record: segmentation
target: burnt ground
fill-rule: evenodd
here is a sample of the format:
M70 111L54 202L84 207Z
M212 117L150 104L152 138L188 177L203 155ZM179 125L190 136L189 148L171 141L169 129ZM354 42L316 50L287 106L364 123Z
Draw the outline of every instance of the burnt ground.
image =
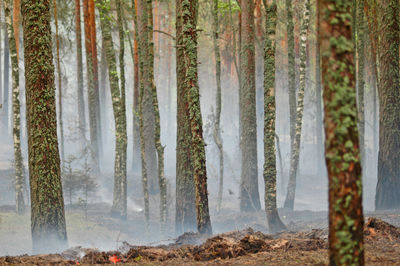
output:
M72 217L79 215L79 211L72 208L67 208L67 221L69 220L69 235L70 245L74 243L75 234L84 234L91 238L96 233L98 237L92 241L108 241L116 248L106 249L114 251L102 251L93 247L89 248L75 247L58 254L27 256L6 256L0 257L0 265L75 265L112 264L116 263L152 265L287 265L299 264L304 265L323 265L328 263L326 217L324 212L281 212L282 216L288 225L290 231L272 235L268 234L263 226L265 218L262 212L252 215L240 215L227 212L214 218L214 228L220 228L224 223L227 229L248 224L251 228L219 234L207 239L194 233L187 233L174 239L169 239L143 245L133 245L142 234L149 234L145 232L141 232L139 224L119 224L118 242L111 237L115 235L115 222L111 218L105 219L101 214L100 208L88 209L87 220L83 221L82 229L75 228L71 223ZM400 265L400 212L384 212L372 214L376 217L367 218L364 230L366 247L366 261L368 265ZM0 221L0 240L13 244L11 235L6 235L2 230L5 219ZM0 210L0 217L7 217L3 214L13 211L4 206ZM97 221L98 228L92 232L93 220ZM128 237L129 230L137 232L135 236ZM0 248L5 248L4 243L0 244ZM80 215L84 218L85 214L81 211Z

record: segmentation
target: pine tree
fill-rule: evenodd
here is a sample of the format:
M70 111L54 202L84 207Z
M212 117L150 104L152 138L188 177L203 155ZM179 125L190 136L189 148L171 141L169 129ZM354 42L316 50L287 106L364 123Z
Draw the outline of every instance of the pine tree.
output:
M320 40L322 77L324 90L325 124L326 148L325 154L329 179L329 255L330 265L364 265L363 229L362 190L361 167L359 152L359 142L357 126L357 118L355 68L351 24L351 15L352 5L351 1L333 0L319 0L320 30ZM342 36L333 40L332 36Z
M259 197L258 184L257 149L257 135L256 112L255 61L255 54L254 5L254 1L250 0L241 0L241 19L242 17L241 30L240 75L241 84L240 95L240 143L242 163L240 190L240 207L241 211L255 211L260 210L261 206Z
M34 253L64 250L67 246L67 239L65 221L64 206L60 173L60 160L57 136L57 119L55 97L54 74L50 20L50 0L23 0L21 5L23 14L25 74L27 113L30 187L31 203L31 225L33 249Z

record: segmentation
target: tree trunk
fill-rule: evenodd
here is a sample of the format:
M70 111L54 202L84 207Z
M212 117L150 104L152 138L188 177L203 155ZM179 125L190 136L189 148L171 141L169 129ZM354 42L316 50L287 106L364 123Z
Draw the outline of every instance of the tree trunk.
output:
M183 61L185 56L184 41L184 35L183 12L185 11L182 6L183 0L176 0L176 55L177 95L177 126L176 171L176 209L175 230L177 235L186 232L195 230L196 219L195 188L193 173L193 159L191 153L191 148L192 144L188 104L187 105L188 93L188 88L186 82L187 69L185 65L179 62Z
M12 69L12 83L13 123L14 156L15 174L15 190L16 208L16 212L19 214L23 213L25 209L25 204L23 194L25 185L25 181L23 167L23 161L21 149L20 124L20 101L19 97L20 93L19 88L19 70L16 43L12 21L11 14L11 0L5 0L4 3L4 7L6 23L7 32L9 39L11 57Z
M59 125L60 141L60 150L61 162L63 162L65 158L64 143L64 137L63 116L63 109L62 100L63 96L62 87L62 76L60 62L60 46L58 30L58 24L57 5L56 0L53 0L54 14L56 33L56 56L57 56L56 60L57 64L58 90L58 104L59 110L58 115L59 115L58 119Z
M276 42L275 42L277 14L277 6L275 0L271 1L264 0L264 5L266 12L265 36L264 59L264 171L263 173L265 185L265 209L270 233L278 232L286 229L279 216L277 208L276 195L276 160L275 137L276 106L275 97L275 60Z
M288 53L288 84L289 104L290 126L290 139L291 147L290 145L291 155L293 152L293 145L295 137L296 131L296 76L295 49L294 29L293 14L293 9L292 0L286 0L285 5L286 5L287 19L287 31Z
M97 110L96 101L96 92L94 75L93 50L92 41L93 43L91 32L92 34L91 17L89 3L94 0L83 0L84 25L85 37L86 62L87 70L88 97L89 121L90 143L90 148L92 160L92 167L95 172L98 172L100 168L99 165L99 148L98 125L98 118L96 114Z
M148 17L150 16L147 5L148 0L138 0L138 16L139 38L139 54L140 66L142 69L139 75L140 80L139 85L143 87L142 106L142 112L143 128L144 132L143 136L144 146L144 158L146 165L148 188L150 194L155 194L159 192L157 187L158 183L157 178L158 174L157 161L157 155L155 145L155 126L156 120L154 111L153 100L152 73L150 73L150 68L154 68L149 61L148 52L150 43L148 30Z
M4 118L4 124L7 133L8 131L8 124L9 118L8 120L9 114L9 88L10 90L9 83L10 58L9 41L8 34L5 34L4 37L4 84L3 88L4 92L4 102L3 106L4 110L4 115L3 120ZM7 32L6 26L4 25L5 32Z
M255 72L255 48L254 2L251 0L241 0L241 6L242 18L241 31L240 76L241 74L240 105L240 133L240 143L242 162L240 192L240 207L241 211L257 211L261 208L259 196L258 185L257 150L257 135L256 112L256 95Z
M364 77L365 63L365 30L364 7L364 0L359 0L357 4L357 29L353 29L357 31L357 40L356 38L357 46L357 59L358 63L357 82L357 91L358 99L357 103L358 115L358 126L360 141L360 147L361 163L365 162L365 127L364 100L365 82Z
M219 211L221 208L223 192L223 183L224 165L223 142L221 136L221 130L220 126L221 116L222 102L221 73L221 60L220 49L218 44L219 38L219 30L218 5L218 0L213 0L213 9L212 11L214 20L213 21L213 37L214 53L216 64L216 82L217 86L216 95L216 107L215 122L213 134L214 142L216 143L219 153L219 186L218 195L217 210Z
M351 25L351 15L352 5L351 1L341 1L319 0L320 30L320 46L322 58L322 77L324 88L325 123L326 149L325 153L329 179L329 249L330 265L364 265L363 229L362 189L361 166L359 152L359 141L357 127L357 118L355 70ZM332 36L341 36L340 41L332 42Z
M81 14L80 9L81 7L80 0L75 0L75 20L76 38L77 60L77 98L79 123L79 130L82 140L86 140L85 133L85 127L86 123L85 114L85 105L83 87L83 71L82 48L82 42L81 19Z
M31 209L31 222L33 253L59 252L67 248L67 239L65 223L64 205L60 172L60 160L57 137L57 120L55 96L54 75L50 20L50 0L23 0L21 5L23 14L25 71L28 139Z
M100 22L102 35L102 40L105 46L107 60L111 94L114 115L115 125L115 154L114 177L113 204L111 211L112 215L125 219L127 215L127 178L126 171L127 149L126 113L125 112L125 93L124 86L119 87L119 80L113 42L111 34L111 12L110 1L102 0L99 3Z
M301 27L300 40L301 44L300 51L300 58L299 81L298 97L297 107L296 124L295 137L292 141L291 160L287 193L284 205L285 208L292 210L294 209L294 205L296 185L296 179L299 166L299 162L300 156L302 123L304 107L304 97L306 82L306 61L307 35L309 26L310 18L310 0L306 0L304 4L303 12L303 21Z
M379 48L380 62L379 83L379 102L380 106L379 110L380 114L379 139L378 172L378 180L376 192L375 206L377 210L390 209L396 209L400 208L400 156L399 152L400 146L400 104L400 93L399 89L400 84L399 75L399 61L400 27L398 15L400 11L399 2L394 0L379 0L378 10L380 10L379 19L380 39Z
M211 223L209 213L207 185L207 179L205 153L205 145L203 137L202 120L200 106L200 99L198 83L197 64L197 15L198 5L197 1L191 0L177 0L176 6L182 6L177 11L177 20L181 20L182 29L178 31L180 35L178 39L182 39L182 47L178 48L183 50L181 52L183 57L177 60L177 64L182 64L182 69L184 72L183 89L187 92L185 101L188 108L191 142L190 154L192 161L193 173L195 185L197 227L198 233L212 235Z

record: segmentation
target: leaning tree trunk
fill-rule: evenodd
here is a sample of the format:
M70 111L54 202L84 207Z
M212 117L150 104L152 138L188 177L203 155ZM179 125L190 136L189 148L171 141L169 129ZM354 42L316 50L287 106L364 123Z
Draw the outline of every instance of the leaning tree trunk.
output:
M377 210L388 209L396 209L400 208L400 153L398 152L400 148L400 93L399 88L400 84L399 69L400 20L398 15L400 11L399 2L394 0L380 0L378 8L381 12L379 15L379 26L380 32L379 53L380 57L379 64L380 69L379 74L379 115L380 122L379 131L378 179L376 193L375 206Z
M276 160L275 137L276 106L275 97L275 58L276 44L275 40L276 36L277 6L275 0L264 0L264 4L266 11L265 37L264 58L264 161L264 171L263 173L265 185L265 209L270 233L278 232L287 229L278 215L276 193Z
M302 23L300 37L300 60L299 83L297 109L296 124L295 137L292 141L291 160L287 193L284 205L285 208L292 210L294 209L294 205L296 185L296 178L299 165L300 151L301 138L302 124L303 113L304 107L304 97L306 82L306 76L307 36L310 19L310 0L306 0L304 4L303 22Z
M147 28L148 30L147 35L148 33L148 45L147 43L148 50L146 51L148 60L148 73L152 90L153 108L155 120L155 146L157 153L157 157L158 163L157 167L158 171L158 179L160 194L160 217L161 233L164 234L166 233L167 207L167 185L164 170L164 147L161 143L161 138L160 117L158 100L157 93L157 89L154 80L154 54L153 31L152 1L147 1L148 24Z
M193 231L196 229L195 187L193 176L193 161L190 150L192 145L191 136L188 104L187 106L188 90L185 80L187 70L184 64L177 63L183 61L185 54L183 28L183 12L182 4L183 0L176 0L176 55L177 95L177 136L176 159L176 205L175 228L176 236L184 232Z
M20 128L21 124L20 121L20 102L19 97L20 93L19 86L19 76L18 55L15 36L14 33L14 25L12 24L11 11L11 0L5 0L4 3L4 7L6 23L7 32L9 39L11 57L12 71L12 86L13 122L13 129L14 151L15 177L15 190L16 208L16 212L19 214L23 213L25 209L25 205L23 193L24 191L25 181L23 167L23 161L21 149L21 145Z
M216 95L216 107L215 122L213 134L214 142L216 143L219 153L219 186L218 193L217 210L219 211L221 208L223 192L223 183L224 165L223 142L221 136L221 129L220 125L221 121L222 98L221 77L221 60L220 49L218 44L219 36L219 30L218 5L218 0L213 0L213 9L212 11L214 20L213 21L213 38L214 52L216 64L216 82L217 86Z
M107 59L111 94L114 115L115 125L115 154L114 177L113 204L111 212L112 215L125 219L127 215L127 175L126 171L127 149L126 113L125 112L125 96L124 85L120 91L118 74L114 47L111 32L111 12L110 1L102 0L99 3L100 22L102 35L102 40L105 46L105 50Z
M55 96L54 75L51 34L50 16L50 0L22 0L22 5L24 37L25 76L26 92L29 163L31 206L31 224L33 253L44 253L61 251L67 249L67 239L60 169L60 160L57 137L57 120Z
M77 60L77 91L78 97L77 95L78 112L79 124L78 122L80 136L82 140L85 140L85 127L86 123L85 114L85 106L83 86L83 71L82 48L82 40L81 21L81 17L80 6L81 8L80 0L75 0L75 22L76 38Z
M56 0L53 0L54 16L55 22L56 36L55 34L56 40L56 54L57 58L56 63L57 61L58 87L58 104L59 110L58 114L59 114L58 120L59 124L60 144L60 150L61 162L63 162L65 158L64 145L64 136L63 115L63 109L62 100L63 96L62 89L62 76L60 62L60 46L58 28L57 2Z
M252 0L241 0L241 6L242 18L241 31L240 76L241 74L240 105L240 145L242 162L240 192L240 207L241 211L258 211L261 207L259 196L258 185L257 148L257 135L256 112L256 92L255 69L255 58L254 3Z
M183 44L182 50L183 54L181 61L177 61L178 64L183 64L184 74L184 88L187 92L186 104L188 105L188 109L191 135L191 147L190 151L192 162L195 185L196 206L197 226L198 233L212 235L211 220L210 222L208 199L205 148L205 144L203 136L202 121L200 106L200 99L198 82L197 65L197 16L198 4L196 0L177 0L177 4L182 6L179 10L182 14L177 14L177 18L182 20L182 31L178 32L182 34Z
M289 105L289 112L290 120L289 118L290 130L290 141L291 147L290 145L291 155L293 152L293 145L295 137L296 131L296 78L295 47L294 28L293 15L293 7L292 0L286 0L285 5L287 16L287 20L286 24L287 30L288 54L288 83Z
M361 166L359 152L359 142L357 126L357 119L355 70L351 25L351 13L352 5L351 1L345 1L319 0L320 30L320 45L322 60L322 77L324 88L325 123L326 149L325 153L329 179L329 249L330 265L364 265L363 229L362 190ZM338 42L332 40L332 36L341 36Z
M98 172L100 168L99 165L99 147L98 124L97 110L96 93L94 73L93 55L92 42L93 42L92 35L91 15L89 5L92 0L83 0L84 25L85 37L86 64L87 70L88 101L89 122L90 144L90 150L92 161L92 167L94 171Z

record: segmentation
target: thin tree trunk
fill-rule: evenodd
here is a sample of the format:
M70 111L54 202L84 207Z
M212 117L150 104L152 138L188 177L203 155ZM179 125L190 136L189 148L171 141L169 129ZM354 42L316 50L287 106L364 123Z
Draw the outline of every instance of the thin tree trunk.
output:
M379 210L400 208L400 153L398 152L400 149L400 126L400 93L399 88L400 84L399 69L400 23L399 16L400 8L398 0L380 0L378 5L379 15L379 57L380 55L379 65L380 69L379 74L379 110L380 114L379 139L378 172L378 181L376 191L375 208Z
M185 51L183 48L184 46L182 1L176 1L176 64L177 86L177 131L176 164L176 208L175 227L176 235L186 232L195 230L196 226L195 190L193 175L193 167L191 154L190 150L192 146L189 116L189 111L187 103L188 94L188 90L185 86L185 76L187 70L183 64L179 63L183 60Z
M81 19L81 13L80 11L81 7L80 0L75 0L75 20L76 38L77 60L77 98L79 123L79 131L81 135L82 140L85 140L85 127L86 123L85 114L85 105L83 87L83 71L82 48L82 42Z
M118 72L117 69L115 52L111 33L110 2L105 0L101 0L99 3L100 22L102 35L102 40L105 46L107 60L111 94L114 115L115 125L115 153L114 176L113 205L111 210L111 214L125 220L127 216L127 178L126 171L127 137L126 124L125 101L125 96L124 85L120 91Z
M97 107L96 105L94 71L93 58L92 54L93 52L92 47L91 22L89 4L90 0L83 0L84 25L85 37L86 62L87 72L88 96L89 123L90 141L90 150L92 161L92 167L95 172L98 172L100 168L99 165L99 146L98 129L98 118L96 114Z
M33 253L40 253L59 252L67 248L67 239L60 169L60 160L57 136L57 119L55 93L50 18L50 0L22 0L22 6L24 35L25 79L26 89L29 166L31 205L31 224Z
M363 229L362 189L361 166L359 152L359 142L357 126L356 86L353 47L351 27L351 18L352 2L319 0L320 30L320 46L322 58L322 77L324 88L325 125L326 149L325 153L329 179L329 249L330 265L364 265ZM332 36L341 36L341 42L332 42Z
M265 30L264 65L264 171L263 173L265 185L265 209L270 233L278 232L286 229L278 214L276 198L276 173L277 175L276 166L275 131L276 112L275 91L275 70L276 34L277 9L276 0L264 0L264 6L266 11L265 15L266 19Z
M20 93L19 88L19 78L18 55L16 46L16 42L14 32L11 15L11 0L5 0L4 3L4 7L7 31L9 38L12 67L12 83L13 123L14 156L15 174L15 190L16 208L16 212L19 214L23 213L25 209L25 204L23 194L24 190L25 182L23 167L23 161L21 149L20 124L20 102L19 97Z
M301 44L300 51L300 58L299 81L297 109L295 137L296 138L292 139L291 162L287 192L284 207L293 211L294 207L295 194L296 186L296 179L299 166L299 162L300 156L302 123L304 107L304 97L306 82L306 59L307 37L310 19L310 0L306 0L304 4L303 12L303 20L301 28L300 39Z
M241 6L242 18L241 31L240 76L241 74L240 105L240 137L241 141L240 143L242 163L240 191L240 207L241 211L258 211L261 207L259 196L258 185L257 148L257 135L256 112L256 95L255 72L255 55L254 4L253 0L241 0Z
M222 99L221 76L221 60L220 49L218 44L219 38L219 30L218 5L218 0L213 0L213 7L212 11L213 15L213 37L214 53L216 64L216 82L217 86L216 95L216 107L215 122L213 134L214 142L216 143L219 153L219 186L218 193L217 210L219 211L221 208L223 192L223 183L224 165L223 142L221 136L221 130L220 123L221 119Z
M2 83L3 77L3 71L1 61L2 55L1 51L2 49L1 44L1 40L0 43L0 112L1 110L0 114L2 113L4 109L3 108L3 81ZM0 27L0 40L3 38L1 38L2 34L2 27ZM0 16L1 14L1 2L0 4ZM2 122L0 119L0 123ZM4 34L7 35L7 33ZM0 118L1 120L1 116Z
M288 53L288 84L289 104L290 126L290 139L291 147L290 145L291 155L293 152L293 145L295 137L296 131L296 76L295 49L294 29L293 14L293 9L292 0L286 0L285 3L286 7L287 19L287 31Z
M9 118L8 120L9 114L9 89L10 91L9 82L10 58L9 41L8 34L4 34L4 80L4 84L3 88L4 92L4 102L3 106L4 110L4 115L3 120L4 118L4 125L7 133L8 131L8 124ZM6 26L4 24L4 31L7 32Z
M64 138L63 117L63 109L62 100L63 96L62 87L62 76L60 64L60 46L58 30L58 24L57 5L56 0L53 0L54 14L56 33L56 54L57 58L56 63L57 63L58 91L58 104L59 110L58 115L60 135L60 150L61 162L63 162L65 158L64 143Z
M365 33L364 0L359 0L357 6L357 59L358 63L357 82L358 88L357 86L358 103L357 101L358 117L358 126L360 141L360 152L362 163L365 162L365 127L364 100L365 82L364 77L365 63Z
M155 147L157 151L158 169L158 180L160 192L160 217L161 233L164 234L166 233L167 207L167 185L164 170L164 147L161 143L161 134L160 117L158 101L157 93L157 89L154 80L154 54L153 31L152 1L147 1L148 25L147 27L148 31L148 45L147 56L149 64L148 65L148 73L152 89L153 107L155 119Z

